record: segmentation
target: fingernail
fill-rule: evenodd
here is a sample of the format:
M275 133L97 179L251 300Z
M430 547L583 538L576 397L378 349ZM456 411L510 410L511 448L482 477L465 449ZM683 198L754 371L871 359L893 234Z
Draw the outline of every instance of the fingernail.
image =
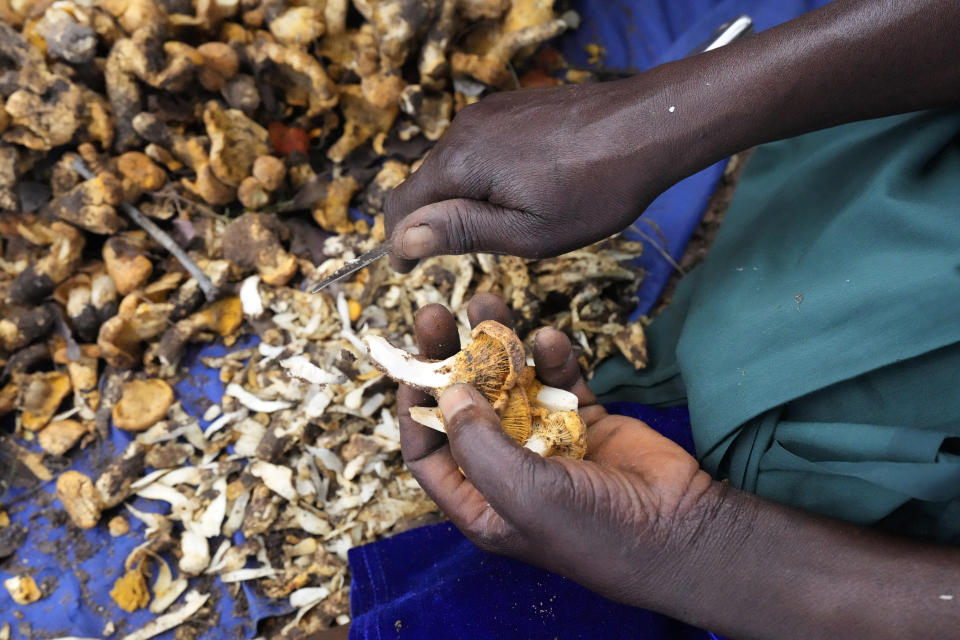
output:
M453 386L445 390L439 399L438 403L445 420L448 424L454 421L458 414L474 405L474 398L468 386L462 384Z
M436 247L436 239L433 230L427 225L419 225L409 229L402 234L401 241L401 249L404 256L411 259L419 259L433 255Z

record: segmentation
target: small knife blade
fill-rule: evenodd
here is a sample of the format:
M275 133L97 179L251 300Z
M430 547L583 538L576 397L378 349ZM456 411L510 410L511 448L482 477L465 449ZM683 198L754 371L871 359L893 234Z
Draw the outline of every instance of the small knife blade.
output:
M350 261L316 286L311 293L317 293L328 286L354 273L390 253L392 246L388 240L373 249Z

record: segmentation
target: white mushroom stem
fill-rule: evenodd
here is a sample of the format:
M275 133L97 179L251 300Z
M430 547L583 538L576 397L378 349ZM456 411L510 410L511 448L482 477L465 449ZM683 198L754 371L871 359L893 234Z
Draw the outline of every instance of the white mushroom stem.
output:
M280 362L280 364L287 372L290 376L304 380L312 384L318 385L341 384L345 382L344 377L320 368L313 364L305 356L300 355L291 357Z
M546 409L550 412L559 411L577 411L579 406L579 401L576 395L568 391L554 387L544 386L538 394L535 401L537 405Z
M524 447L536 453L542 457L546 455L550 448L550 445L542 438L538 436L531 436L524 445Z
M426 388L439 389L449 386L452 382L450 373L455 356L446 360L435 362L425 362L417 359L409 353L395 347L382 337L374 335L364 336L364 342L370 359L384 369L388 376L398 381L421 389Z
M183 604L172 611L153 620L137 631L126 636L121 640L147 640L178 626L195 614L210 598L210 594L201 594L195 590L187 592Z
M224 394L236 398L243 405L252 411L264 413L270 413L293 407L292 403L284 401L274 401L264 400L249 392L239 385L240 384L232 383L227 386Z
M210 562L209 545L206 537L188 529L183 532L181 539L181 548L182 556L179 562L179 567L182 572L188 575L199 575L208 567Z
M240 288L239 293L242 308L244 315L256 318L263 314L264 310L263 302L258 289L260 278L259 276L250 276L244 280Z
M269 566L263 566L265 567L241 569L227 573L221 574L220 579L223 583L242 582L264 578L268 578L276 576L276 570Z
M261 460L257 460L248 467L248 471L254 476L260 478L270 490L291 502L296 502L297 498L297 494L293 486L292 479L292 470L288 467L282 467Z
M410 408L410 416L417 423L445 434L445 427L439 407L422 407L416 406Z

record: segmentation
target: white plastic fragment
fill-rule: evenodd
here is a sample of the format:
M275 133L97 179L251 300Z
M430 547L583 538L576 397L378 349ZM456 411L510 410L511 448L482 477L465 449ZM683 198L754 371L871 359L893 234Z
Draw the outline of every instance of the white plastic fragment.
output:
M239 385L240 384L232 383L227 386L224 394L236 398L243 405L253 411L263 413L270 413L291 408L294 404L284 401L274 401L264 400L249 392Z

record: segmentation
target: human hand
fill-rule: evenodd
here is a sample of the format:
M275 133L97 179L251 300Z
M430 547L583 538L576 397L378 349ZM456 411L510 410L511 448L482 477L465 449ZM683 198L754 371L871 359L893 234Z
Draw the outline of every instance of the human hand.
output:
M629 226L656 195L683 175L679 156L670 152L672 123L664 99L642 79L633 78L609 83L524 90L494 94L459 112L450 129L417 170L388 196L385 205L387 231L393 240L394 268L410 270L421 257L482 251L534 258L555 256L605 238Z
M404 459L422 486L454 523L479 548L517 558L568 577L612 599L636 605L650 604L654 585L670 575L670 555L680 554L705 509L704 497L714 484L689 453L637 420L608 414L596 401L582 377L568 338L557 330L543 329L536 336L534 355L538 377L545 384L569 390L578 396L587 432L587 459L543 458L517 445L501 431L498 416L482 395L464 384L448 390L439 400L449 437L415 423L409 416L410 406L430 404L431 396L403 385L399 392L399 419ZM422 355L437 359L455 354L460 348L455 319L440 304L422 308L416 316L416 332ZM509 309L498 297L483 293L472 300L467 310L472 324L489 319L511 326Z

